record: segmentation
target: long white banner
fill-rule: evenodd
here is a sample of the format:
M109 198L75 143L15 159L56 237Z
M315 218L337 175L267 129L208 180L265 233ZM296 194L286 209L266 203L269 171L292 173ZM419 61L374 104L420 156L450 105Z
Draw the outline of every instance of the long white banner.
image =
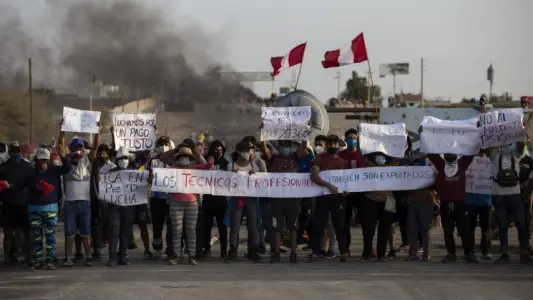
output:
M200 170L154 168L153 192L206 194L224 196L279 198L303 198L314 197L329 194L329 190L316 185L311 181L309 173L257 173L250 175L246 173L238 173L223 171L210 171ZM324 171L320 173L320 177L338 187L341 192L393 191L421 189L432 185L434 181L434 172L432 168L427 166L415 166L413 167L382 167L355 169Z

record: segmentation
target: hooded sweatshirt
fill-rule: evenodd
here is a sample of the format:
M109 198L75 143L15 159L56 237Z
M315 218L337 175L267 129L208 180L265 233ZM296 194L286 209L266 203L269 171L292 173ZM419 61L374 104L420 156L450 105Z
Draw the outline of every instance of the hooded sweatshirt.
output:
M35 169L31 163L21 158L18 162L13 158L7 159L7 161L0 165L0 180L4 180L8 182L11 187L3 190L0 194L0 202L9 205L18 206L28 204L29 191L27 183L35 174Z
M49 168L45 172L41 173L34 169L34 175L30 180L28 185L29 187L29 192L30 196L28 202L30 206L35 206L57 204L60 198L61 186L60 176L64 175L70 172L72 168L68 162L66 157L61 157L62 165L60 166L49 165ZM45 191L39 190L38 187L42 187L44 185L50 186L50 191Z

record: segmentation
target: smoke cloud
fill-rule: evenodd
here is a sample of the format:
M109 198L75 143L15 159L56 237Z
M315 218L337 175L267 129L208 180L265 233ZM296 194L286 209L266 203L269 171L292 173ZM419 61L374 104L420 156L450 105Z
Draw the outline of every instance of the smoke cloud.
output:
M35 87L42 86L54 88L58 91L76 93L93 78L106 84L120 86L125 98L162 92L169 101L218 101L221 95L221 87L229 97L243 92L244 88L236 83L228 83L220 78L218 62L224 54L224 46L217 43L218 39L209 36L197 27L181 24L179 19L170 18L165 11L169 8L163 4L149 6L142 1L124 0L111 1L93 0L64 1L58 0L20 0L16 1L0 0L0 88L22 88L26 86L27 58L32 56Z

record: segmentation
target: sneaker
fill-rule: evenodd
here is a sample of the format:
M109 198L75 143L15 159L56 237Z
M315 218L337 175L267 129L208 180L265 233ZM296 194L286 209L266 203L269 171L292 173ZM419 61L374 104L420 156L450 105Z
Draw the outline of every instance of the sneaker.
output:
M261 245L258 250L257 252L259 255L263 255L263 256L267 255L266 247L265 245Z
M396 258L396 251L391 249L387 255L387 256L389 259L393 259Z
M377 257L377 253L375 248L372 248L371 257L373 257L373 258Z
M533 261L533 259L528 255L530 254L524 254L520 255L520 264L531 264Z
M65 259L62 265L64 267L73 267L74 265L74 264L73 260L69 257Z
M360 261L361 262L370 262L371 258L370 256L361 256Z
M102 257L101 256L101 252L99 251L95 251L94 253L93 251L92 257L94 261L101 261Z
M313 248L309 245L305 246L302 248L302 251L311 251L312 249Z
M311 263L317 260L318 258L319 260L319 256L315 254L309 254L307 259L306 261L307 263Z
M417 255L413 254L411 254L404 260L407 261L419 261L420 259Z
M85 259L84 266L91 267L93 266L93 261L92 257L86 257Z
M296 253L291 253L289 256L289 261L292 263L298 263L298 257Z
M84 259L84 255L81 253L76 253L74 257L74 262L79 260L83 260Z
M159 259L162 257L162 251L160 250L154 250L154 258Z
M286 253L289 251L283 247L280 246L280 253Z
M483 254L482 258L485 260L491 260L492 258L492 254L490 253L487 253Z
M280 253L273 253L270 260L271 263L277 263L281 262L281 258Z
M533 256L533 247L530 246L528 250L528 254L529 256Z
M109 258L107 265L108 267L112 267L117 265L117 260L112 258L110 260Z
M376 262L383 263L387 261L388 260L384 257L378 257L376 260Z
M257 251L251 251L248 256L247 259L252 261L256 263L260 263L262 260L262 256L259 255Z
M237 253L236 248L234 246L230 246L230 247L227 257L226 257L228 261L233 260L235 260L236 259L238 254Z
M50 262L51 263L47 263L46 266L46 270L53 271L51 270L56 270L56 265L54 263Z
M479 260L475 254L471 253L464 257L464 259L469 263L479 263Z
M319 258L326 258L326 252L325 250L321 250L318 255Z
M496 263L505 263L510 261L510 255L506 253L502 254L501 255L496 261Z
M153 259L154 257L152 253L148 250L145 250L143 254L144 259Z
M345 254L341 254L339 259L341 263L344 263L348 261L347 256Z
M455 263L457 260L457 258L455 254L448 254L442 259L442 263Z
M177 265L179 261L178 260L177 258L173 257L174 258L170 258L166 257L168 258L167 263L170 265Z
M431 257L429 253L424 253L422 259L423 262L429 262L431 259Z
M194 257L190 257L188 261L188 264L191 265L196 265L198 264L195 258Z
M331 259L336 257L334 252L329 250L325 253L325 256L323 256L327 259Z
M119 258L117 262L119 266L120 265L124 265L125 266L130 264L126 256L123 256Z
M138 247L136 243L137 242L132 241L134 242L129 243L128 246L128 250L133 250L138 248Z

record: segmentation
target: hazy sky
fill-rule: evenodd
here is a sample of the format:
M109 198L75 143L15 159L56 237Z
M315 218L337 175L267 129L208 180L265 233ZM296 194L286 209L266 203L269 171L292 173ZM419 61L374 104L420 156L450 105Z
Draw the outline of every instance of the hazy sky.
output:
M269 60L271 56L284 55L292 47L304 41L308 44L299 86L324 99L337 94L336 71L342 71L343 85L352 70L362 73L369 71L366 63L325 70L320 64L324 51L347 45L360 31L364 32L375 84L381 85L384 94L392 94L392 78L378 79L378 64L408 61L411 65L411 75L397 76L397 92L420 92L420 58L425 58L424 92L429 97L440 97L459 100L463 96L476 97L489 91L489 84L486 78L486 70L492 61L495 71L494 93L511 92L516 100L521 95L533 95L533 18L533 0L377 0L373 1L339 0L320 1L294 0L245 1L241 0L208 1L204 0L184 0L179 2L179 13L192 16L208 30L222 30L228 39L228 61L240 71L256 71L271 70ZM291 69L283 72L277 79L277 87L292 79ZM270 93L270 83L255 84L257 92L263 95Z
M378 66L382 63L407 62L411 63L411 74L397 77L396 92L420 92L420 59L425 57L424 90L427 97L451 98L457 101L462 97L476 97L489 91L489 84L486 78L486 70L492 61L495 71L494 93L511 92L516 100L520 95L533 95L533 38L533 0L380 0L368 1L346 0L313 1L307 0L225 0L221 1L209 0L154 0L141 2L153 4L166 3L165 11L179 23L188 23L192 20L214 36L225 46L220 58L240 71L271 71L270 57L285 55L290 48L304 41L308 43L299 86L324 100L337 95L337 82L334 78L339 70L342 75L342 86L352 70L365 75L369 68L366 63L325 70L320 63L326 50L344 47L360 32L364 32L372 70L374 82L382 87L383 95L392 94L392 78L378 79ZM288 84L298 67L283 71L277 78L276 88ZM264 96L269 95L271 88L270 83L255 83L256 92ZM3 3L19 4L33 2L28 0L0 0ZM25 7L24 14L36 13L38 6L30 5Z

